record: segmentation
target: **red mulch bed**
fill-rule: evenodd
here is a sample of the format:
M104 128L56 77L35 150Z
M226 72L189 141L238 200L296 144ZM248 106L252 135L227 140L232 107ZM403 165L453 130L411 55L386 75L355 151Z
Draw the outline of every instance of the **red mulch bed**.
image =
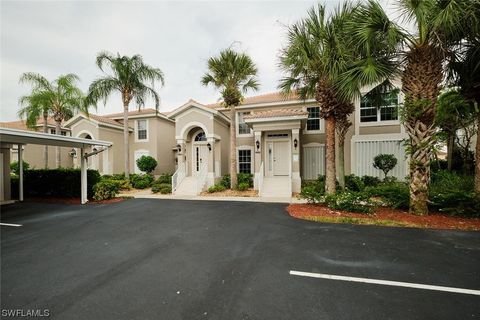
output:
M33 202L50 203L71 204L76 204L80 205L81 203L81 199L79 198L64 198L48 197L46 198L29 198L24 200L27 202ZM113 198L111 199L98 201L94 200L90 200L86 203L88 204L105 204L121 202L127 199L120 197L116 197L118 198Z
M288 213L292 216L297 218L304 219L317 216L333 218L344 217L370 219L374 219L379 221L386 220L408 224L409 226L423 228L446 229L473 230L480 230L480 219L476 218L454 217L437 213L433 213L427 216L419 216L413 215L403 210L384 207L380 207L375 210L374 214L370 215L349 212L345 211L333 210L325 206L312 204L292 204L287 207Z

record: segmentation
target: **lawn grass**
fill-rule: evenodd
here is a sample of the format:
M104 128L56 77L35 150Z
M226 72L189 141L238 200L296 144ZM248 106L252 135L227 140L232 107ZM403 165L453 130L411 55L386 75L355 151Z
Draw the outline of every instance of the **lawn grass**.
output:
M303 219L311 221L327 223L344 223L366 225L388 226L395 227L420 227L420 226L413 224L391 220L380 220L369 218L340 217L311 216L304 216Z

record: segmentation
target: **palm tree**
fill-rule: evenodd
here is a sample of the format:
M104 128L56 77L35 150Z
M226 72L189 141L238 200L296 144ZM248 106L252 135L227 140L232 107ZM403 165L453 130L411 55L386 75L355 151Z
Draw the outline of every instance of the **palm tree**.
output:
M284 92L288 93L295 89L303 100L314 96L321 110L321 117L325 119L326 127L326 193L331 194L336 192L335 169L335 131L337 118L341 123L339 126L341 143L344 143L344 135L348 129L348 116L353 110L352 99L359 96L361 87L373 83L380 83L390 76L394 67L390 57L394 51L393 39L398 39L401 35L396 25L389 22L385 15L378 17L384 19L383 29L373 31L360 39L359 34L354 37L356 30L351 22L362 8L347 2L337 8L333 14L327 18L324 5L310 9L306 18L288 28L288 46L281 51L280 66L288 75L281 80L280 87ZM391 41L387 41L385 34L389 32ZM340 170L343 181L344 172L343 166Z
M27 121L27 125L31 125L42 115L44 119L43 129L45 133L48 114L52 115L56 125L56 134L61 136L61 124L64 120L69 119L76 111L87 111L84 107L84 95L75 83L80 79L74 74L61 75L51 83L44 77L35 73L25 73L20 77L20 82L25 83L30 83L33 87L31 94L20 98L20 103L26 106L20 111L20 115L26 115ZM56 147L56 166L58 169L61 165L60 147ZM44 155L45 159L49 155Z
M211 57L208 61L208 71L202 78L201 83L206 86L210 84L220 90L221 96L225 107L230 108L230 164L231 186L232 190L237 187L236 135L236 108L241 102L243 98L243 94L250 90L258 90L259 86L257 75L258 70L250 57L244 53L239 53L229 48L220 52L219 56L215 57Z
M160 103L160 98L158 94L154 89L155 81L160 81L161 85L164 86L164 76L161 70L150 66L145 63L140 55L135 55L131 57L127 56L114 55L108 52L100 52L96 58L96 65L106 74L92 82L89 88L86 101L87 105L96 105L101 99L106 105L106 101L113 92L120 92L123 105L124 144L125 170L125 175L127 179L129 178L130 166L128 113L130 102L135 99L138 109L145 105L145 101L148 97L152 97L155 102L155 107L157 111ZM110 70L110 74L105 71L106 65Z

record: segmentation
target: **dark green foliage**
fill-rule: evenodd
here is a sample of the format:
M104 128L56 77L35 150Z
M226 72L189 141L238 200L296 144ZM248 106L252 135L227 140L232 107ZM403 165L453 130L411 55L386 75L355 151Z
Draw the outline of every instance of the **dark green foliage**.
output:
M171 183L165 183L159 182L157 179L152 185L152 189L151 189L153 193L156 193L160 192L162 194L168 194L172 193Z
M375 207L375 203L370 200L369 194L361 192L348 192L342 192L342 193L327 195L325 197L325 204L331 209L348 211L352 212L365 213L367 214L372 213Z
M238 181L238 185L244 183L248 184L249 187L253 187L253 174L245 173L238 173L237 177ZM226 189L230 189L230 175L228 174L223 176L219 183L219 184L223 185Z
M172 182L172 174L167 173L163 173L163 174L159 176L159 177L156 181L156 182L166 184L171 184Z
M356 176L353 174L345 176L345 186L346 190L358 192L359 191L363 191L365 187L365 185L361 178L361 177Z
M81 184L80 169L62 168L58 169L32 169L24 172L24 197L49 197L79 198L81 195ZM87 170L87 194L88 198L93 198L93 186L100 181L100 175L97 170ZM18 179L14 179L12 182L12 190L18 190Z
M304 198L310 203L318 203L323 201L323 197L325 193L325 177L323 176L318 176L320 177L316 180L305 182L303 184L300 194L300 196Z
M407 184L399 182L396 183L382 184L375 187L367 187L365 190L366 193L373 197L381 197L384 202L389 206L400 209L409 209L409 189Z
M104 180L97 183L93 186L93 190L94 194L93 197L94 199L99 201L101 200L105 200L113 198L118 194L119 189L116 183L113 182L116 180Z
M366 175L361 177L362 181L363 182L365 187L374 186L380 185L381 181L378 177L370 176L369 176Z
M373 165L375 168L380 170L384 172L385 178L386 179L388 172L392 170L396 165L397 161L396 157L392 154L380 154L376 156L375 155Z
M15 161L10 163L10 169L14 174L18 175L19 173L19 165L18 161ZM25 171L29 169L29 164L25 161L23 159L23 170Z
M212 193L224 191L227 189L222 183L218 183L208 188L208 193Z
M130 177L130 181L133 187L137 189L143 189L147 188L151 186L154 180L154 179L153 175L149 174L131 174Z
M222 175L221 181L220 179L219 185L222 185L225 189L229 189L231 184L230 175L228 174L223 176Z
M248 182L242 182L238 184L237 189L237 190L241 191L245 191L249 189L250 185Z
M129 190L133 187L132 186L129 180L125 179L113 179L112 177L108 175L106 177L105 175L101 177L101 181L106 182L108 182L114 184L118 189L119 190Z
M143 172L150 173L154 171L158 163L157 162L153 157L144 155L135 161L139 169Z

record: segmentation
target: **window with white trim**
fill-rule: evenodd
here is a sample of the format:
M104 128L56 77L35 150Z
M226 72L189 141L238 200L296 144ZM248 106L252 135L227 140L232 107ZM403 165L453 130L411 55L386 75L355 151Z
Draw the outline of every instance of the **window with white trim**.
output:
M238 112L238 134L250 134L251 132L251 130L249 126L245 123L244 116L250 114L250 112Z
M60 131L62 132L60 132L62 136L67 136L67 132L63 130ZM54 135L56 134L56 130L55 129L51 129L51 134L55 134Z
M148 137L147 132L147 120L143 119L145 120L137 120L137 140L147 140Z
M250 149L240 149L242 150L238 150L238 165L239 173L251 173L252 164L251 161L251 153L252 153Z
M308 107L306 108L308 113L307 126L307 131L319 131L320 129L320 108L316 106L314 107Z
M360 122L364 123L369 122L374 122L387 121L398 120L398 91L391 91L382 94L381 100L383 105L379 108L370 100L363 96L361 100L360 107Z

